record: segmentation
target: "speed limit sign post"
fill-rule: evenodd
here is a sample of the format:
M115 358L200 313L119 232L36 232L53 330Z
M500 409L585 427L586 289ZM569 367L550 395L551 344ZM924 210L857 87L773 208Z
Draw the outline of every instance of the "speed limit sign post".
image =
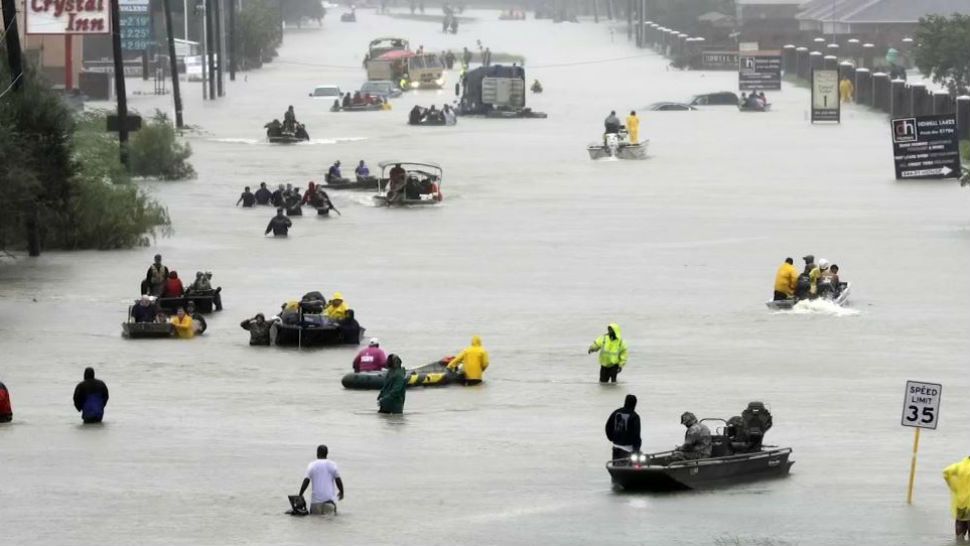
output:
M914 439L907 495L907 503L911 505L920 433L922 428L936 429L940 416L940 405L942 393L942 384L913 381L907 381L906 386L902 411L901 425L914 428Z

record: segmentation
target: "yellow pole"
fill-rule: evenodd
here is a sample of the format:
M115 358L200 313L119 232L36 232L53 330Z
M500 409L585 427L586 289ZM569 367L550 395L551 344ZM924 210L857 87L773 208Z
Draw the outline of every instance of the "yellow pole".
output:
M912 504L912 496L915 477L915 473L920 434L920 429L918 426L915 430L911 464L908 486L907 499L907 504Z

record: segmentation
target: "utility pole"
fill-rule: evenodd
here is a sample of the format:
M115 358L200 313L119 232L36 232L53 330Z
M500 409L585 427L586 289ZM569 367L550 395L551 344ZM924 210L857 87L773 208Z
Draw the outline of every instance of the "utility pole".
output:
M599 22L598 4L598 0L592 0L592 5L594 20L595 24Z
M633 22L632 11L633 13L633 4L634 0L627 0L626 12L628 25L627 28L627 33L628 41L632 38Z
M638 0L638 24L636 36L637 36L637 46L641 48L645 47L645 14L646 0Z
M207 54L207 60L209 72L209 84L208 89L210 101L216 99L215 63L213 42L215 38L214 32L214 28L212 0L206 0L205 5L205 18L207 37L207 44L206 48Z
M237 60L236 56L237 54L236 45L237 33L236 22L237 0L229 0L229 30L228 34L229 38L229 42L228 46L229 52L229 69L230 81L235 81L236 66Z
M205 8L205 0L198 0L195 13L200 16L199 21L201 41L201 63L203 99L208 99L208 92L207 81L208 71L207 67L208 51L208 47L206 27Z
M120 160L127 170L129 166L128 149L128 117L124 66L121 42L121 31L119 7L119 0L109 0L113 56L114 56L114 73L118 120L118 130L120 150Z
M180 85L178 73L178 65L176 56L170 0L162 0L163 4L167 37L168 51L170 63L170 70L172 79L176 126L179 130L183 128L183 121L182 104L180 92Z
M7 29L5 33L5 41L12 82L12 88L15 92L19 92L23 86L23 59L20 44L19 32L16 20L16 0L2 0L3 28Z
M217 83L218 95L220 97L224 96L223 78L224 70L226 63L226 58L224 54L222 21L221 4L220 0L212 0L214 7L213 13L215 32L215 47L217 60L216 79Z

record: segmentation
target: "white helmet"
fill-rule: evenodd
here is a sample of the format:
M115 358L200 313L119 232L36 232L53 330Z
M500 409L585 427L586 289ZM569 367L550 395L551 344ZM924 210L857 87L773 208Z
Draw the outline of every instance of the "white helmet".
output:
M822 270L826 270L828 269L830 264L828 260L824 259L820 259L818 263L820 269Z

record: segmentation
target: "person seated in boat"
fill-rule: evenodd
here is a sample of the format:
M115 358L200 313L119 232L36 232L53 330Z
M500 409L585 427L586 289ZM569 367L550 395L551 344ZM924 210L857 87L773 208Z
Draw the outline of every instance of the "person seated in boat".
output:
M363 100L363 104L369 105L373 105L374 103L374 97L369 93L364 93L362 98Z
M759 91L758 93L758 97L760 101L762 107L766 107L768 104L768 102L765 95L763 91Z
M489 355L487 350L483 347L481 338L477 335L471 337L471 344L448 362L447 367L453 371L457 371L460 364L464 375L464 384L468 386L480 384L483 379L483 374L489 365Z
M793 259L789 256L778 269L776 273L773 298L774 301L781 301L791 299L795 297L796 289L798 282L798 273L793 264Z
M194 337L195 333L195 328L192 317L187 314L185 309L181 307L177 310L176 316L172 317L169 321L173 328L177 337L184 339L190 339Z
M221 292L221 287L213 287L211 283L212 273L198 271L195 279L186 292L187 295L211 295L213 298L213 304L216 311L222 311Z
M152 323L157 313L156 309L152 304L151 298L147 295L142 295L137 304L132 307L131 314L132 320L137 323Z
M353 360L353 369L355 373L379 371L387 367L387 355L380 347L378 338L371 338L368 343L368 347L360 351Z
M277 137L282 136L283 126L277 118L268 123L264 127L266 128L268 137Z
M294 108L291 104L284 114L283 131L288 132L295 132L296 125L296 121Z
M820 259L818 264L819 272L817 283L817 296L829 299L833 298L837 295L838 278L837 274L833 274L830 267L830 263L825 259Z
M195 335L201 335L207 330L207 324L205 319L201 314L197 312L195 305L193 301L189 301L186 306L185 309L186 314L192 318Z
M270 346L270 332L273 322L267 321L262 313L257 313L253 318L242 321L240 325L243 329L249 331L250 335L250 340L249 344L252 346Z
M363 97L360 92L361 91L355 91L353 96L352 99L352 104L356 106L363 105L365 104Z
M342 100L342 106L343 108L347 108L351 106L351 95L348 91L344 96Z
M309 136L304 124L298 122L295 127L295 136L302 140L309 140Z
M368 167L365 163L364 160L360 160L358 164L355 168L355 176L357 181L360 182L370 177L370 172Z
M710 457L712 448L711 433L708 427L702 423L700 423L694 414L690 412L684 412L681 417L681 422L687 429L684 444L677 447L671 456L671 461L701 459Z
M268 190L265 182L261 182L259 189L255 192L254 196L257 205L268 205L272 197L272 193Z
M165 324L169 322L167 314L163 310L159 308L160 309L156 309L154 320L153 322L156 324Z
M612 442L612 460L629 459L631 454L639 452L642 444L640 418L635 409L637 402L636 396L632 394L627 394L623 406L610 414L605 426L606 437Z
M815 259L813 255L805 255L803 259L805 266L802 273L798 275L795 291L795 300L814 299L817 289L817 281L820 271L818 267L815 263Z
M618 134L622 127L621 123L617 116L615 111L611 111L610 113L604 121L605 134Z
M743 107L747 107L748 105L748 97L746 93L742 92L739 101L739 106Z
M421 106L415 105L412 109L409 114L409 124L414 125L420 124L424 116L424 110Z
M535 79L531 87L531 91L534 93L541 93L543 92L543 88L539 80Z
M840 281L839 272L839 266L833 263L829 268L829 272L831 276L831 282L835 290L833 297L838 297L846 285Z
M403 200L404 194L407 184L407 174L405 170L400 164L396 164L389 172L389 182L387 188L387 199L389 203Z
M358 344L360 341L361 326L356 319L354 310L348 308L345 318L340 321L339 324L342 338L345 342L350 343Z
M339 322L347 318L348 307L340 292L335 292L324 310L324 315L331 320Z
M168 279L166 280L162 295L163 298L178 298L183 296L185 291L182 281L178 277L177 272L173 270L169 272Z
M285 191L283 184L279 184L277 189L271 193L270 202L272 206L277 207L282 207L284 200L283 195Z
M291 220L285 216L283 208L277 208L277 215L271 219L264 233L264 236L269 234L272 230L274 237L288 237L288 230L292 225Z
M341 162L338 160L332 164L328 170L326 177L326 181L329 183L341 181L343 179L340 167L341 167Z
M254 206L256 202L255 195L251 191L249 186L246 186L243 192L240 197L237 201L236 206L242 203L243 207L249 208Z

